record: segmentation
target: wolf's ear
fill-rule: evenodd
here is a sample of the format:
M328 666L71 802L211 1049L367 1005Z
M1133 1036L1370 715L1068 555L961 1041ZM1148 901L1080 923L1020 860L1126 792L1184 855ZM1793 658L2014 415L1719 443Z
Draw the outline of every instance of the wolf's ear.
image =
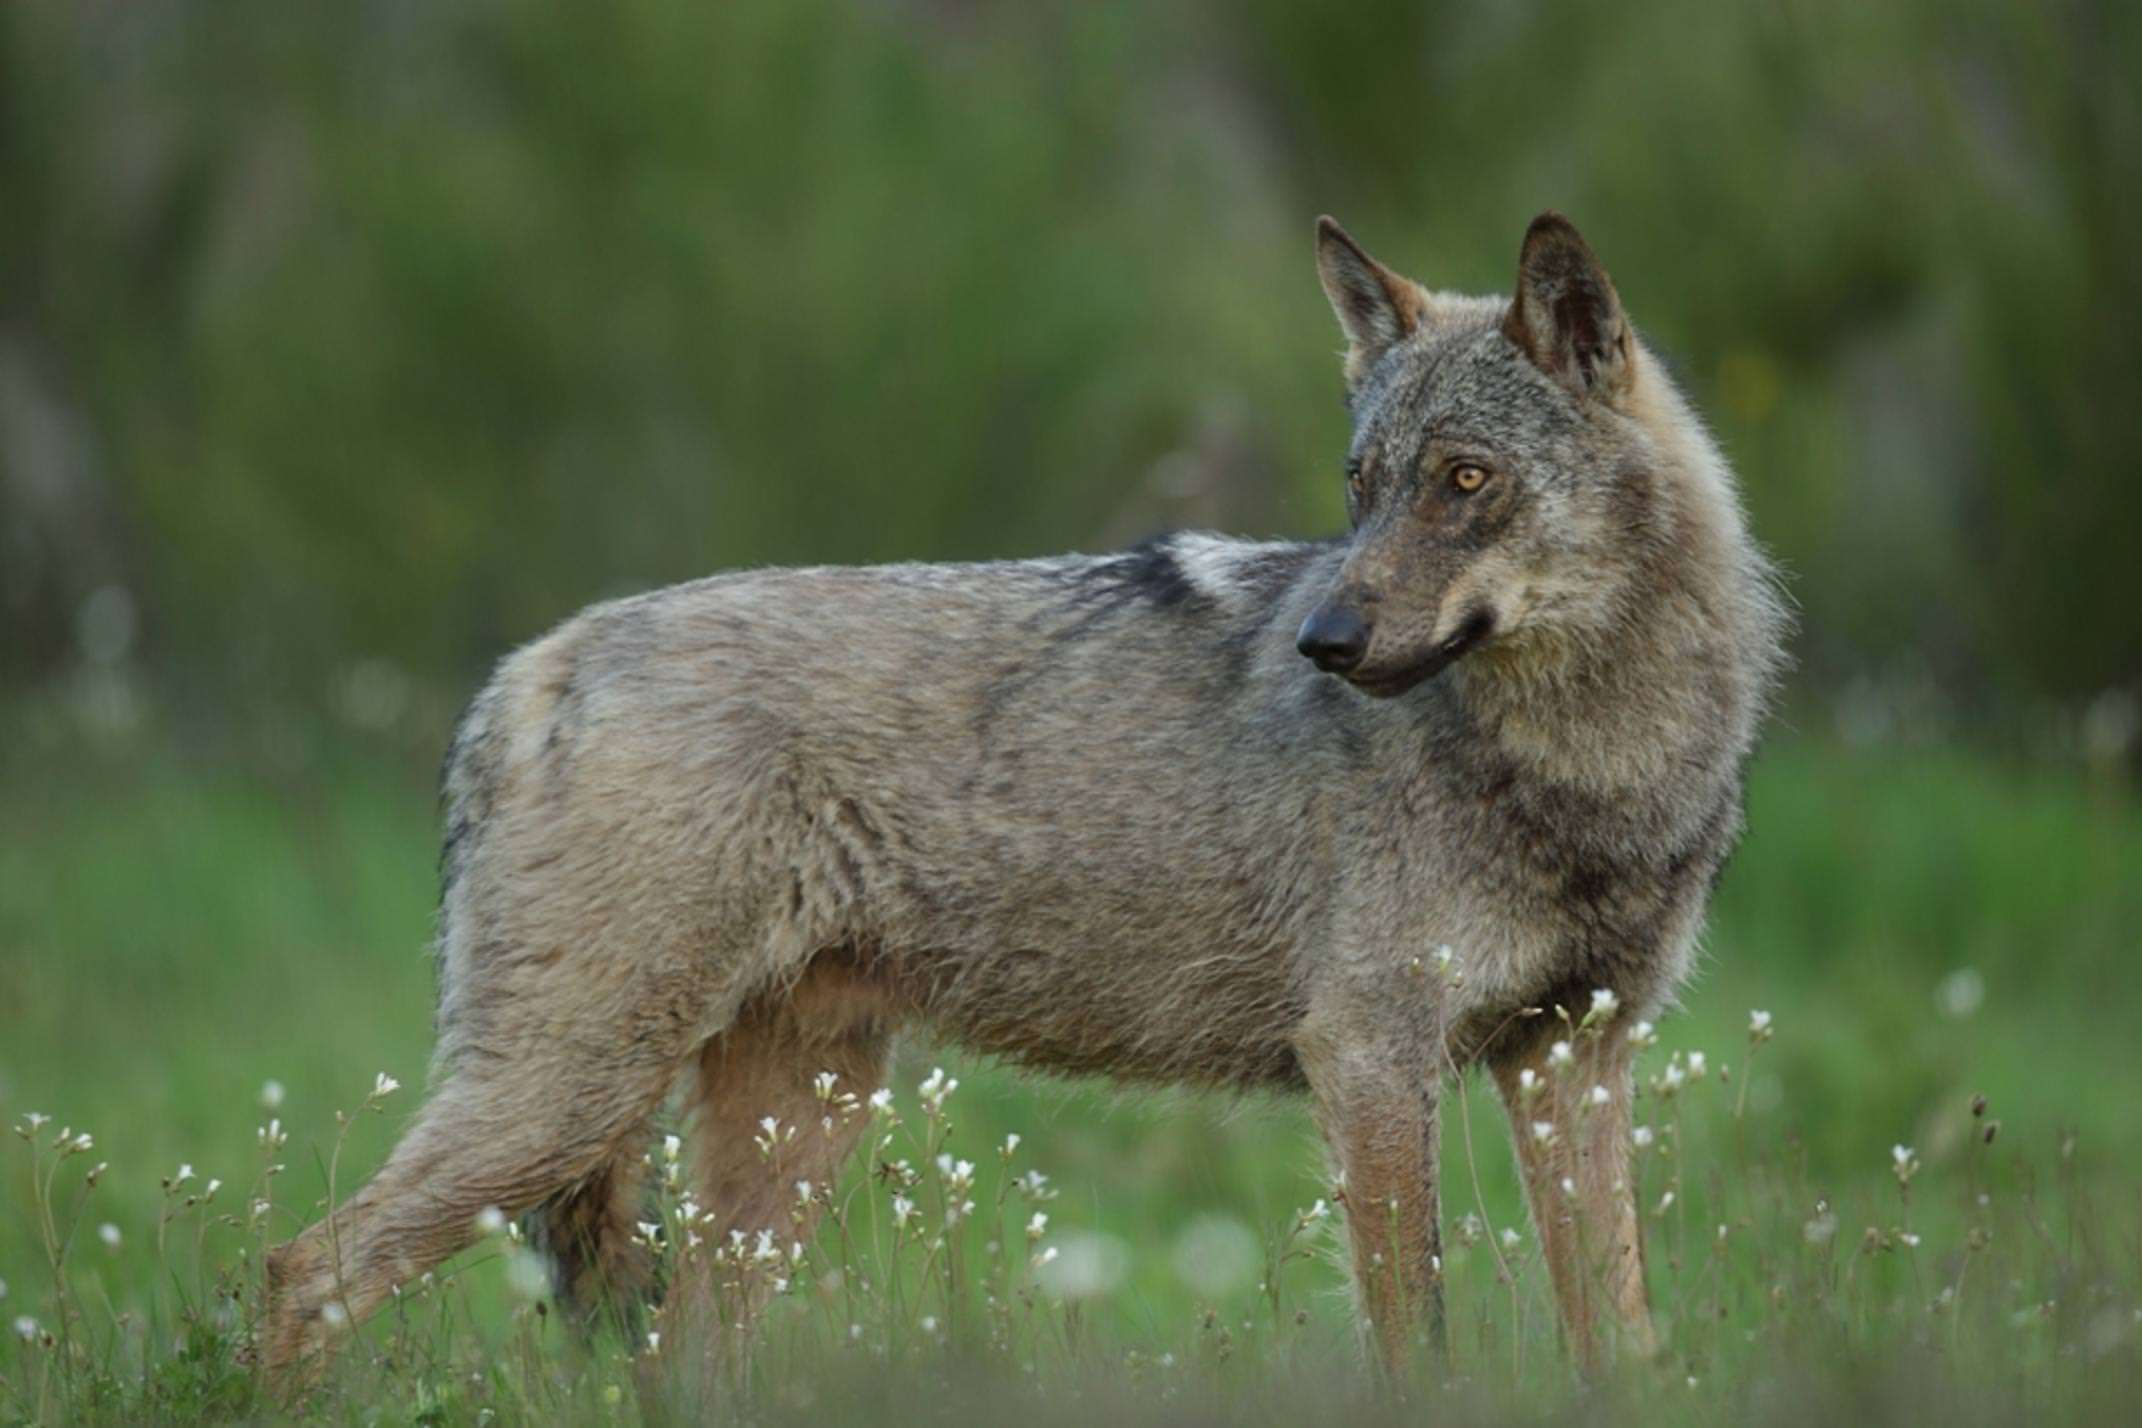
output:
M1581 397L1597 395L1611 401L1623 392L1632 374L1632 336L1611 280L1573 224L1556 212L1544 212L1530 224L1521 249L1516 294L1503 321L1503 332L1538 368Z
M1368 255L1333 218L1323 215L1316 224L1320 282L1349 343L1344 368L1347 385L1354 386L1384 352L1416 330L1425 316L1426 296L1418 284L1395 273Z

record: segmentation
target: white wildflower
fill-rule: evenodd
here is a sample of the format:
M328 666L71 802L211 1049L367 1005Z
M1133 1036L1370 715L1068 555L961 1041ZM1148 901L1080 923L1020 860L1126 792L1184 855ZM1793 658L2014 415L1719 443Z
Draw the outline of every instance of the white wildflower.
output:
M1633 1145L1640 1150L1650 1147L1655 1142L1655 1134L1651 1126L1639 1124L1633 1127L1631 1134Z
M1500 1239L1502 1247L1505 1252L1513 1252L1519 1248L1522 1242L1522 1235L1512 1227L1505 1227L1501 1232Z
M122 1233L115 1223L107 1222L99 1226L98 1236L105 1245L113 1249L119 1248L122 1242Z
M39 1327L35 1319L27 1315L16 1317L13 1322L13 1330L18 1339L26 1343L34 1341L38 1337Z
M1555 1127L1551 1121L1536 1121L1531 1123L1530 1127L1533 1138L1537 1143L1544 1145L1551 1142L1555 1134Z
M1560 1188L1565 1197L1574 1198L1577 1190L1576 1183L1572 1177L1564 1176L1560 1182Z
M1630 1044L1640 1049L1655 1045L1657 1040L1656 1028L1653 1023L1647 1020L1639 1020L1631 1028L1628 1034Z
M400 1089L401 1083L389 1074L382 1072L376 1075L374 1088L371 1094L373 1099L381 1099Z
M941 1110L945 1099L957 1089L958 1079L948 1077L941 1067L935 1067L920 1085L918 1089L928 1111L934 1113Z
M1006 1136L1000 1152L1004 1158L1009 1159L1015 1152L1022 1139L1018 1132L1009 1132Z
M822 1102L830 1101L834 1094L834 1089L838 1078L836 1074L829 1071L820 1071L814 1078L814 1093L817 1099Z
M893 1105L893 1092L888 1088L880 1088L871 1093L868 1099L868 1104L872 1111L881 1114L890 1112Z
M673 1133L664 1135L662 1143L662 1152L664 1160L672 1165L678 1163L681 1157L682 1144L681 1137Z
M279 1080L269 1079L263 1083L259 1095L259 1102L262 1108L272 1111L279 1109L285 1098L285 1087Z
M171 1187L175 1188L193 1179L195 1175L194 1167L189 1163L181 1163L170 1183Z
M1553 1043L1549 1051L1548 1061L1551 1068L1558 1070L1572 1066L1574 1061L1573 1048L1568 1040L1560 1040Z
M1045 1212L1036 1211L1033 1215L1026 1228L1026 1236L1029 1242L1038 1241L1046 1231L1049 1217Z
M1519 1090L1521 1098L1528 1099L1537 1094L1542 1084L1541 1079L1531 1067L1524 1067L1519 1072Z
M1707 1073L1707 1061L1706 1054L1701 1051L1690 1051L1687 1056L1687 1067L1689 1079L1702 1079Z
M1772 1033L1773 1017L1768 1010L1757 1009L1750 1012L1749 1033L1752 1039L1759 1041L1767 1039Z
M1611 989L1602 988L1593 990L1590 1008L1584 1020L1586 1024L1609 1019L1618 1012L1620 1005L1618 998Z
M651 1354L659 1353L661 1340L661 1333L657 1330L651 1330L646 1333L647 1352Z
M1608 1088L1603 1085L1594 1085L1589 1094L1589 1104L1594 1107L1605 1107L1609 1105L1612 1099Z
M503 1211L496 1205L484 1207L475 1218L475 1226L479 1235L485 1237L495 1237L505 1233L507 1226L507 1219Z
M913 1201L904 1196L895 1194L891 1203L892 1216L896 1227L905 1227L910 1218L914 1215L916 1208Z

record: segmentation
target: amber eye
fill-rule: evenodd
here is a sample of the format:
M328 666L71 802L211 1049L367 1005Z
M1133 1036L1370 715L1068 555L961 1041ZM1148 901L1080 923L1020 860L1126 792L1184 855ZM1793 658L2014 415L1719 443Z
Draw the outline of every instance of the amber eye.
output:
M1451 474L1452 483L1461 492L1470 494L1479 490L1487 481L1489 475L1483 467L1473 464L1461 464L1454 468Z

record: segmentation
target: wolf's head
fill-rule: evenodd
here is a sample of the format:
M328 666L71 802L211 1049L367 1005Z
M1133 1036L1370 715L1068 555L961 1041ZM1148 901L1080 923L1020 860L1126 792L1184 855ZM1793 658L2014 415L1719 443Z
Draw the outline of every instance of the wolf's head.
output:
M1352 533L1349 553L1332 587L1299 629L1298 648L1319 667L1378 697L1403 693L1475 650L1562 650L1621 619L1647 529L1657 528L1665 427L1689 421L1658 367L1636 341L1608 276L1572 223L1551 212L1534 220L1523 240L1514 299L1478 298L1431 292L1374 261L1329 217L1318 224L1320 279L1348 340L1345 368L1354 428L1344 467Z

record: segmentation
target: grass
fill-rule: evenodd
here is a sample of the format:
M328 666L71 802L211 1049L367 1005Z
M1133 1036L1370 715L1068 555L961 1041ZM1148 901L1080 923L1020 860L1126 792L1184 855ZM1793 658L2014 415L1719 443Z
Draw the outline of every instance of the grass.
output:
M1354 1368L1339 1216L1301 1107L1042 1083L918 1043L899 1062L892 1118L858 1107L877 1122L801 1262L777 1245L784 1281L747 1380L716 1383L723 1420L789 1422L928 1417L942 1421L1401 1419L1771 1421L1789 1417L2124 1420L2142 1329L2142 1138L2131 1112L2142 899L2142 820L2130 794L2068 770L1906 745L1857 751L1791 738L1769 749L1750 788L1752 834L1719 892L1706 966L1642 1067L1646 1226L1663 1354L1580 1391L1565 1363L1495 1107L1475 1089L1445 1129L1449 1358L1424 1357L1406 1394L1374 1390ZM329 1176L346 1192L375 1165L415 1102L428 1049L432 795L404 758L379 750L188 764L159 749L97 752L33 727L0 775L0 1119L30 1135L0 1142L0 1323L33 1325L0 1345L0 1422L192 1422L276 1416L235 1354L250 1319L259 1249L317 1214ZM524 1249L500 1235L368 1325L310 1415L332 1422L629 1421L707 1407L671 1328L658 1352L613 1332L580 1349L535 1294ZM918 1088L939 1062L962 1083L933 1116ZM688 1242L676 1190L666 1200L665 1254ZM948 1201L979 1207L949 1239L938 1231ZM1490 1243L1515 1229L1513 1290ZM1771 1011L1776 1037L1755 1045L1748 1014ZM1666 1097L1666 1066L1706 1068ZM881 1166L904 1158L916 1179L895 1184ZM367 1099L383 1071L409 1086ZM896 1227L895 1193L920 1207ZM260 1144L271 1115L287 1145ZM1044 1201L1016 1182L1042 1172Z

